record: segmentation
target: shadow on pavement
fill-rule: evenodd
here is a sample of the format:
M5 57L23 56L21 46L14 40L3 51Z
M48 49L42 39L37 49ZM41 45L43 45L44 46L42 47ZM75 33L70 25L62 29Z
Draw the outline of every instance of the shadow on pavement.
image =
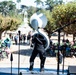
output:
M21 46L30 46L28 44L24 43L20 43L20 45L18 44L15 46L20 46L20 55L29 56L31 56L33 49L29 48L25 49L21 49ZM13 52L13 54L18 54L18 51L14 51L16 52ZM47 54L46 52L46 56L49 57L51 57ZM14 43L13 45L15 45ZM39 56L38 54L37 56Z
M21 46L30 46L25 43L20 43L20 45L18 43L17 45L14 43L12 44L18 46L19 47L20 46L20 55L29 56L32 54L32 49L29 48L25 49L21 49ZM19 53L19 49L18 51L13 52L13 54L18 54Z
M29 56L31 56L32 52L32 50L30 49L23 49L21 50L20 48L20 55ZM18 54L18 51L14 51L16 52L13 52L13 54Z
M20 49L20 55L29 56L31 56L33 50L31 49ZM14 51L16 52L13 52L13 54L18 54L18 51ZM51 56L46 53L46 57L51 57ZM37 57L39 56L38 54Z

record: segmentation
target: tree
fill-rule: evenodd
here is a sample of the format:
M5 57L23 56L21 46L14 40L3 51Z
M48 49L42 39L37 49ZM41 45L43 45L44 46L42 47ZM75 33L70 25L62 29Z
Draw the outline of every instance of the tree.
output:
M4 1L0 3L0 14L1 12L0 19L0 38L1 40L1 36L2 32L9 30L16 30L21 23L22 23L22 19L23 19L22 15L16 12L17 8L16 10L16 4L14 2L10 1Z
M76 20L76 3L74 2L75 3L71 2L73 3L69 3L61 5L54 7L54 9L52 11L52 16L55 20L55 23L58 28L62 27L62 26L72 22L75 20ZM64 32L66 32L68 34L75 34L76 32L76 24L75 26L76 22L75 24L72 24L65 28L64 27Z
M48 11L44 11L43 14L44 12L48 20L48 22L46 26L46 28L44 28L47 32L49 35L49 37L51 33L57 29L65 25L74 21L75 19L76 21L76 3L72 3L74 2L70 3L69 3L56 6L55 6L52 11L51 13L48 9ZM67 27L62 30L67 34L74 34L75 36L76 32L76 25L74 24L72 24Z
M29 21L30 19L30 17L35 13L36 9L35 7L31 6L27 9L28 17Z
M21 23L21 20L19 19L7 17L4 17L0 15L0 38L1 40L1 36L2 32L9 30L16 30Z
M54 6L61 4L63 4L63 0L46 0L45 3L45 4L49 6L45 9L51 10L50 11L52 11L53 7L54 9Z
M42 13L44 13L44 14L47 18L48 21L46 27L44 29L48 34L49 37L51 37L51 33L53 32L54 29L55 31L56 27L54 19L52 18L52 14L49 10L45 11L47 10L43 10Z
M0 2L0 13L4 16L9 16L10 14L10 12L16 13L16 4L14 2L10 1L2 1L4 2Z

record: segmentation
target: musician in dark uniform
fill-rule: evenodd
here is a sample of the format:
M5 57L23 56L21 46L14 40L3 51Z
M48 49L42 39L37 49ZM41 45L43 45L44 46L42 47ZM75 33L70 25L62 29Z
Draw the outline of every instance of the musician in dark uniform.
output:
M46 57L45 54L45 49L44 44L46 43L44 38L39 34L34 34L36 35L32 36L32 43L34 43L34 48L32 54L30 58L30 65L29 70L32 71L33 70L34 60L37 55L38 53L41 61L40 64L40 72L44 71L44 66Z

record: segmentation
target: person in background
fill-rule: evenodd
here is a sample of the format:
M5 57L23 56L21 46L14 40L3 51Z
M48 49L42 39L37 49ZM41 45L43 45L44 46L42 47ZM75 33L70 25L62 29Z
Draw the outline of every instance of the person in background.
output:
M24 34L23 37L23 42L25 43L26 38L26 34Z
M11 44L11 39L10 38L6 38L4 41L5 46L9 48L10 48Z
M61 64L63 59L63 53L62 55L61 51L59 51L59 64Z
M14 38L15 43L17 46L18 42L18 35L15 35Z
M8 54L12 51L10 51L11 43L11 39L10 38L6 38L4 41L5 49L7 58L8 58Z
M31 31L30 31L27 36L27 42L29 46L31 42Z

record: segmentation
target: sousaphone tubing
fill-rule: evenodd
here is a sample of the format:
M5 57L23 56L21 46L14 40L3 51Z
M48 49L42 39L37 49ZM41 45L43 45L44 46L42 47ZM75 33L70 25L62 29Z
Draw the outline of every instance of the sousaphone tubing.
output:
M45 28L46 24L47 26L47 19L45 15L41 13L36 13L31 16L30 20L31 28L32 26L35 31L33 34L33 36L37 34L40 34L43 38L44 39L46 40L45 45L44 43L45 49L46 50L47 50L50 44L49 39L47 35L42 29Z

